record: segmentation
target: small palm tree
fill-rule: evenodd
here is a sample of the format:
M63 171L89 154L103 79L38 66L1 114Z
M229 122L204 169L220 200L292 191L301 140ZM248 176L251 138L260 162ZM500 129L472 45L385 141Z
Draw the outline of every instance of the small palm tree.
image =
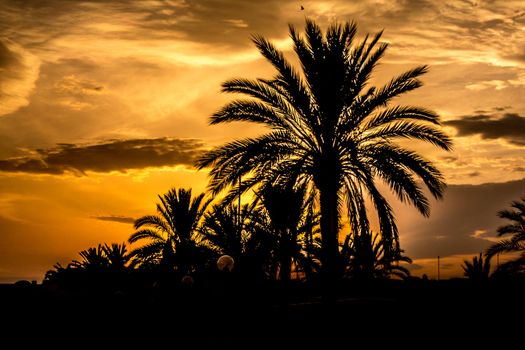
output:
M66 278L65 276L67 275L69 271L68 267L64 267L59 263L57 261L57 263L53 265L52 269L51 269L45 272L44 282L50 282L63 283Z
M511 236L510 238L504 239L494 244L487 250L486 255L489 257L493 256L499 253L514 252L525 252L525 196L519 201L512 201L511 207L516 210L503 210L498 212L499 218L510 220L512 223L497 228L498 236Z
M471 280L476 282L480 282L488 280L490 273L490 256L484 259L482 253L480 253L479 257L473 256L472 261L464 260L462 267L464 272L464 275Z
M238 206L225 202L213 206L213 209L206 214L201 230L204 239L213 250L218 254L226 254L232 256L235 262L235 268L238 273L254 278L263 277L268 273L268 269L271 253L272 244L271 237L261 230L261 214L258 210L256 202L243 205L240 210Z
M250 221L253 213L253 206L245 205L239 212L239 207L233 204L221 203L214 206L205 216L204 223L201 230L204 237L218 254L224 254L232 256L237 261L243 254L246 242L248 238L246 228Z
M147 215L136 220L134 226L137 231L131 235L128 241L134 243L141 241L148 241L145 245L135 249L131 253L135 258L138 264L158 263L167 270L177 269L180 273L185 274L192 272L199 264L203 263L205 249L200 245L199 226L210 201L204 200L204 193L192 198L192 190L179 189L172 189L167 193L159 197L160 201L157 205L158 215Z
M317 192L321 215L320 222L323 252L321 257L327 290L331 290L338 272L338 237L342 206L346 204L353 232L369 229L365 206L365 197L368 192L377 212L385 246L385 254L392 254L398 251L398 233L392 208L378 189L378 181L384 181L402 201L411 203L424 215L429 215L429 202L417 179L421 179L433 197L441 198L446 187L441 174L433 164L416 153L402 147L394 141L401 138L425 141L445 150L451 149L451 140L439 129L440 121L436 114L424 108L409 106L389 106L394 98L421 87L420 76L427 72L427 66L417 67L393 79L382 88L368 86L371 75L388 46L380 42L381 32L360 42L355 41L357 28L355 23L336 24L329 27L325 34L314 21L306 20L306 34L304 38L290 25L290 33L301 71L297 70L274 45L261 36L255 36L253 40L260 52L278 72L273 79L233 79L222 84L224 92L244 94L250 98L232 101L212 116L211 125L239 121L262 124L268 128L268 132L258 137L234 141L209 151L197 161L198 168L211 167L209 187L215 195L242 179L241 191L245 192L254 187L274 183L304 183Z
M52 269L46 272L44 280L49 282L51 281L61 283L69 283L87 278L96 278L100 282L109 271L111 274L111 278L115 278L128 270L132 265L129 264L131 256L127 251L126 245L113 243L112 245L105 244L83 250L79 253L81 260L74 260L65 267L58 263L54 264Z
M497 279L525 279L525 251L516 258L499 265L491 276Z
M125 270L128 266L133 255L127 253L128 251L125 243L120 244L112 243L111 245L105 244L103 248L103 252L106 257L110 268L115 271L121 271Z
M345 272L345 276L359 280L368 280L380 278L389 278L393 276L403 279L410 277L410 271L406 268L398 264L401 262L408 263L412 263L411 259L404 255L402 249L394 254L385 254L385 244L380 235L370 231L357 235L355 234L347 235L341 249L341 256L344 261L343 266L346 265Z
M97 247L93 247L83 250L79 254L82 259L80 260L73 260L69 265L70 267L75 268L91 271L101 271L107 269L110 264L108 258L105 253L104 248L100 243Z

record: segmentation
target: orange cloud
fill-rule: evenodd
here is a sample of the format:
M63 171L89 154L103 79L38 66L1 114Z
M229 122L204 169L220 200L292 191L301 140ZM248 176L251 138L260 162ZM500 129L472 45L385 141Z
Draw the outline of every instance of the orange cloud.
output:
M11 113L28 104L29 102L28 98L35 86L35 82L38 77L40 64L38 59L20 46L8 40L3 40L0 36L0 116Z

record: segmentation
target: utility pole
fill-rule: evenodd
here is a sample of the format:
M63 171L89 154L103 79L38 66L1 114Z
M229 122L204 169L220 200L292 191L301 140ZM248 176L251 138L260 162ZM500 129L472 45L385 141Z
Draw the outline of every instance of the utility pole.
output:
M440 257L438 254L438 261L437 272L438 270L437 279L439 282L440 278Z

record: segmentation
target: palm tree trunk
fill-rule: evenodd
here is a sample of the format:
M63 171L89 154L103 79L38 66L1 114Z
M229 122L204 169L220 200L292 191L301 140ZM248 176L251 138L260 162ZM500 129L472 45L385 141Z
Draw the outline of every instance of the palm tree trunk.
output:
M329 183L323 183L321 188L319 188L320 194L320 208L321 216L320 221L322 241L322 271L323 296L327 302L335 299L335 291L337 279L338 245L338 208L337 187Z
M288 288L288 286L290 282L291 272L291 268L292 260L288 250L288 244L286 243L285 242L286 246L281 248L280 267L279 274L279 278L285 288Z

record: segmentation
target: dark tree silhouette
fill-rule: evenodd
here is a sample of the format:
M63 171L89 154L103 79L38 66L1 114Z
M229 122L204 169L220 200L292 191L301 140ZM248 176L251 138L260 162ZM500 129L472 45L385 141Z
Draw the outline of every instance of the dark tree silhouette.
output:
M525 251L516 258L499 265L492 275L493 278L498 279L525 279Z
M60 263L56 263L51 270L46 272L44 282L54 282L64 286L89 286L93 287L100 286L111 286L118 288L134 267L130 262L132 255L128 253L125 243L120 244L112 243L111 245L105 244L100 244L96 247L91 247L85 250L80 251L79 254L81 259L72 261L64 268Z
M204 239L218 254L226 254L232 256L235 262L235 269L237 273L254 278L261 278L268 274L268 268L271 258L273 242L272 244L272 237L262 230L260 223L261 221L261 214L257 209L257 203L253 202L242 206L239 213L238 206L224 202L220 204L214 205L212 210L205 215L204 223L201 229Z
M499 266L493 276L512 276L521 277L525 276L525 196L519 201L514 201L510 204L513 209L497 212L500 218L509 220L512 222L498 228L497 232L499 237L510 236L509 238L503 239L493 245L487 250L486 254L488 258L501 253L521 252L520 256Z
M105 253L104 248L100 243L97 247L92 247L82 251L78 253L81 257L81 260L73 260L69 265L69 267L82 269L90 271L101 271L105 269L109 266L109 261Z
M515 210L503 210L498 212L499 218L510 220L512 223L499 227L497 231L499 236L512 236L509 238L501 240L490 247L486 252L487 256L492 256L499 253L514 252L525 252L525 196L519 201L513 201L511 207Z
M399 262L412 263L411 259L404 255L402 250L398 250L395 254L385 254L384 240L381 239L380 235L372 232L367 232L356 235L354 234L347 235L341 249L341 257L343 260L343 267L345 267L345 276L359 280L369 280L381 278L383 279L395 276L399 278L404 279L410 276L409 270L403 266L399 266Z
M313 198L308 196L307 186L303 185L295 188L291 183L286 184L274 184L263 188L259 193L259 199L261 203L260 209L266 214L264 218L263 227L273 239L273 249L274 271L278 271L278 277L285 285L289 283L291 276L292 266L294 263L297 269L300 265L305 270L309 269L310 262L308 258L303 252L303 243L311 241L312 236L318 223L318 215L315 214L313 209L314 203Z
M472 259L472 261L464 260L462 267L464 272L464 276L475 282L480 282L487 281L489 277L490 273L490 256L485 259L484 260L481 252L478 257L474 256Z
M112 243L111 245L105 244L103 250L105 256L108 262L109 267L114 271L122 271L126 269L130 264L129 264L133 255L129 254L125 243L120 244Z
M445 187L441 174L436 167L416 153L403 148L393 141L401 138L425 141L445 150L450 150L451 140L438 127L440 123L438 115L427 109L409 106L389 106L394 98L420 87L422 83L418 78L427 71L427 66L420 66L398 76L381 88L367 87L372 73L387 47L387 43L380 43L381 32L358 43L355 39L357 26L353 23L336 24L329 27L325 35L313 20L306 20L306 37L302 36L290 25L290 33L300 64L301 71L296 70L278 49L262 36L254 36L253 41L261 53L278 72L273 79L233 79L222 84L223 92L246 94L250 99L233 100L212 116L211 125L239 121L258 123L269 128L269 132L261 136L234 141L208 152L197 161L198 168L211 167L209 187L215 195L243 178L240 191L244 192L255 186L283 182L305 183L317 191L320 205L322 244L323 249L322 262L327 291L331 290L338 270L338 231L342 207L346 204L353 231L368 230L364 196L368 193L378 213L382 235L385 242L385 254L394 254L398 249L398 233L391 207L378 189L377 180L385 182L402 201L411 203L424 215L429 215L429 202L415 178L420 178L435 198L442 197Z
M169 192L159 197L160 201L157 205L158 215L147 215L136 220L134 226L137 231L130 236L129 242L133 243L144 240L148 243L132 251L139 264L155 261L168 270L175 268L182 274L190 273L195 267L201 263L205 255L205 247L200 245L199 226L210 201L204 200L204 193L192 198L192 191L183 189L171 189Z

